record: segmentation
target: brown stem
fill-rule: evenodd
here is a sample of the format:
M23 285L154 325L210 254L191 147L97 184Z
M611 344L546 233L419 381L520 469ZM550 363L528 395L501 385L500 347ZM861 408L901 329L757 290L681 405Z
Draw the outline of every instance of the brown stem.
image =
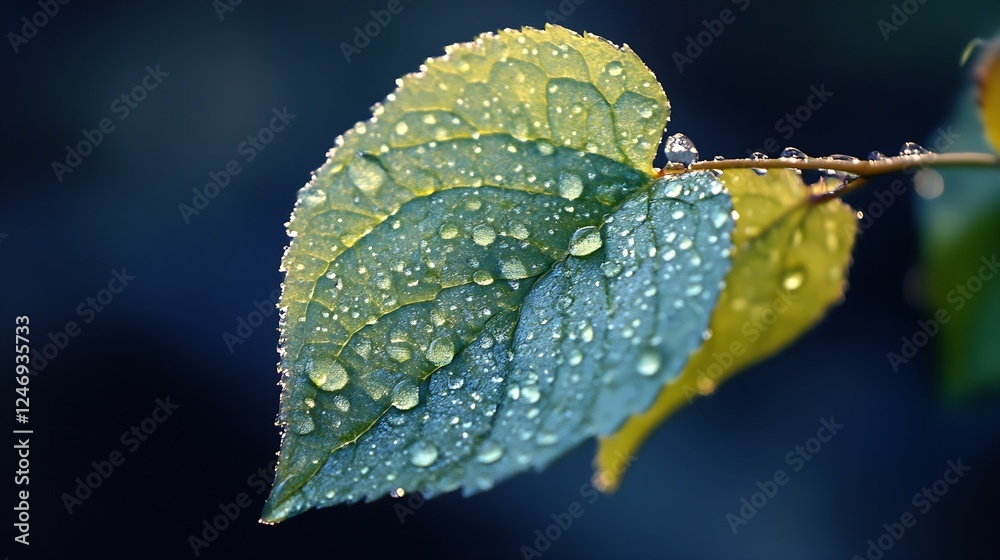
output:
M826 157L755 159L750 158L696 161L687 167L670 165L661 170L660 176L696 170L759 169L771 169L826 170L839 171L865 177L869 177L892 172L924 167L949 166L1000 166L1000 157L993 154L970 152L957 152L955 153L929 153L916 155L898 156L877 160L860 159L856 161L837 159Z

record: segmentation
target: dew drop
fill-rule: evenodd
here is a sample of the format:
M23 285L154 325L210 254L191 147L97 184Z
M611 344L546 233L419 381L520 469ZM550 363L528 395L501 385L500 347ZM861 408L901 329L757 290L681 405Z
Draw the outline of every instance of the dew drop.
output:
M540 398L540 392L536 385L525 385L521 390L521 395L530 403L536 403Z
M519 259L512 257L510 258L506 258L501 261L501 271L505 279L519 279L527 277L528 274L524 265Z
M350 402L348 398L342 395L338 395L333 399L333 403L336 408L342 412L348 412L350 408Z
M450 239L455 238L458 234L458 229L454 225L448 224L443 224L439 230L439 234L442 239Z
M620 76L624 70L623 66L620 62L616 61L611 61L606 65L605 70L609 75L614 76Z
M486 442L478 452L476 458L480 463L487 464L492 464L499 460L504 454L503 449L498 444L491 442Z
M428 360L437 367L442 367L450 363L454 357L454 346L452 340L447 337L439 337L431 341L426 354Z
M654 348L646 348L640 355L636 367L639 374L645 376L651 376L655 374L660 370L661 364L661 360L660 353Z
M550 432L541 432L536 435L536 443L541 446L548 446L553 445L558 442L558 435Z
M438 459L438 449L433 445L425 443L416 443L410 450L410 462L417 467L429 467Z
M391 396L392 405L400 410L409 410L416 406L419 402L419 388L416 382L411 379L405 379L397 384L392 391Z
M870 152L867 159L873 161L880 161L886 159L886 156L881 152L876 150Z
M395 130L396 134L401 135L405 135L408 131L408 126L405 122L401 121L395 125Z
M750 159L757 161L761 161L769 159L767 155L762 153L763 152L753 152ZM763 168L752 168L752 171L758 175L763 176L767 174L767 169Z
M472 229L473 241L480 246L487 246L494 242L496 236L496 232L489 224L481 224Z
M796 268L786 272L786 273L782 280L782 285L785 290L792 291L799 289L803 284L805 280L805 270L801 268Z
M348 175L354 184L361 190L366 193L371 193L377 190L385 183L388 178L384 170L377 164L364 157L358 157L353 160L348 169Z
M664 148L664 152L669 163L680 163L687 167L698 160L699 153L693 142L683 134L677 133L667 138Z
M528 237L529 233L525 225L519 222L516 222L512 224L511 223L509 235L519 240L523 240Z
M312 382L318 387L326 391L336 391L342 389L346 384L348 380L348 376L344 367L338 361L327 359L319 359L314 360L309 370L309 376Z
M583 183L579 177L570 173L563 173L559 175L558 187L560 195L569 200L573 200L577 198L582 194L583 188Z
M569 251L572 256L583 256L591 254L603 246L603 241L599 232L595 226L587 226L577 230L571 238Z
M930 153L929 150L914 142L907 142L902 145L899 154L902 156L917 156L926 154Z
M492 276L489 272L482 270L477 270L473 275L473 279L476 284L484 286L492 284L494 280Z
M622 272L622 266L616 262L612 261L608 261L602 264L600 268L605 277L612 277L616 276Z
M809 157L802 151L794 147L787 147L781 152L780 157L783 158L787 158L799 160L805 160Z

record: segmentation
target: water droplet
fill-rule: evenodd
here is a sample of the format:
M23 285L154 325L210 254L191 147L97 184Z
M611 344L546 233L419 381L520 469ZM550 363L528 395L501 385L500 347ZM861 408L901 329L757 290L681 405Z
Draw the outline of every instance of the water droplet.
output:
M547 432L541 432L536 435L536 443L541 446L546 446L553 445L558 442L559 437L555 433Z
M583 184L581 180L578 176L568 173L563 173L559 175L558 187L560 195L569 200L573 200L577 198L582 194L583 188Z
M481 224L472 229L473 241L480 246L487 246L494 242L496 236L496 232L489 224Z
M525 385L521 390L521 395L530 403L536 403L540 398L540 392L536 385Z
M390 358L397 362L404 362L410 359L411 355L410 350L404 346L396 345L390 345L387 350Z
M450 379L448 385L450 389L455 390L461 389L464 385L464 378L456 376Z
M504 454L503 449L497 444L492 442L488 442L483 444L483 445L478 452L476 457L479 462L485 464L490 464L499 460Z
M583 256L591 254L603 246L603 241L599 232L595 226L588 226L579 229L574 233L570 241L570 246L569 251L572 256Z
M489 272L482 270L477 270L473 275L473 279L476 284L484 286L492 284L494 280L492 276Z
M426 355L428 360L437 367L441 367L450 363L454 357L454 348L452 340L447 337L438 337L431 342L428 348Z
M514 222L516 223L511 224L509 234L516 239L520 240L524 240L528 237L529 233L525 225L519 222Z
M664 148L664 152L669 163L681 163L687 167L698 160L699 152L691 140L683 134L677 133L667 138Z
M848 171L829 169L820 169L821 172L827 175L836 177L843 181L847 181L855 179L859 177L859 175ZM848 163L856 163L860 161L860 159L856 157L842 154L832 154L827 158L837 161Z
M364 157L358 157L353 160L348 169L348 176L359 189L367 193L371 193L377 190L385 183L388 178L384 170L377 164Z
M408 410L416 406L419 402L419 387L414 379L405 379L397 384L392 391L391 396L392 405L400 410Z
M442 239L450 239L455 238L458 234L458 229L454 225L448 224L443 224L439 230L439 234Z
M753 152L750 159L757 161L761 161L769 159L767 155L762 153L763 152ZM763 176L767 174L767 169L763 168L752 168L752 171L758 175Z
M914 142L905 142L900 149L899 155L904 156L917 156L926 154L931 153L927 149Z
M395 130L396 134L401 135L405 135L408 131L408 126L405 122L401 121L395 125Z
M346 370L339 362L329 359L317 359L312 362L308 374L313 383L320 388L326 391L336 391L342 389L346 384L348 380L348 376Z
M421 442L416 444L410 448L410 462L417 467L427 467L432 465L436 460L438 456L438 449L433 445Z
M348 412L350 408L350 402L348 398L342 395L338 395L333 399L333 403L336 408L342 412Z
M527 277L528 274L524 265L519 259L512 257L510 258L506 258L501 261L501 271L505 279L519 279Z
M582 352L578 349L574 349L571 353L568 361L570 365L574 366L579 365L582 361L584 356Z
M620 76L624 70L623 66L620 62L616 61L611 61L606 65L605 70L609 75L614 76Z
M782 281L782 285L785 290L792 291L799 289L803 284L805 280L805 270L801 268L797 268L787 271Z
M600 267L601 270L604 275L609 278L620 274L622 270L622 266L616 262L612 261L608 261L603 263Z
M876 150L870 152L867 159L874 161L880 161L886 159L886 156L881 152Z
M783 158L789 158L799 160L805 160L809 158L805 153L798 149L794 147L787 147L781 152L780 157Z
M661 364L661 359L659 351L654 348L646 348L640 355L636 366L638 373L644 376L651 376L655 374L660 370Z

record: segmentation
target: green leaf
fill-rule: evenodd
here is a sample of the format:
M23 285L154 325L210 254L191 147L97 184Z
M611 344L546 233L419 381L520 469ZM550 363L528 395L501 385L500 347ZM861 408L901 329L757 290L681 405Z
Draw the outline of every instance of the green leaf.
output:
M838 199L819 202L813 196L827 191L833 186L822 182L808 186L791 170L772 170L762 177L749 170L730 170L723 173L721 179L730 194L738 216L733 234L734 249L732 267L726 279L726 287L711 318L712 337L693 355L676 382L666 386L650 409L629 419L618 433L601 440L595 463L598 486L611 490L617 487L624 471L620 458L634 455L645 440L665 419L698 396L710 394L722 382L743 369L773 354L793 342L806 330L818 322L829 308L843 297L857 225L854 211Z
M731 203L721 184L708 171L654 181L652 159L669 110L666 97L652 74L628 48L621 49L597 37L550 26L543 30L507 30L448 48L446 57L429 60L419 73L404 78L371 119L345 134L301 194L288 227L293 240L282 261L286 276L281 304L282 442L276 477L262 520L275 523L309 508L384 496L399 489L433 495L459 488L471 493L531 467L540 468L586 438L611 432L630 414L645 408L700 344L730 260Z
M922 275L925 282L924 321L937 323L944 317L939 334L934 340L942 392L948 400L966 400L1000 392L1000 358L996 350L996 333L1000 331L1000 282L992 264L1000 253L1000 170L943 168L920 171L914 178L917 193L925 195L916 199L921 232ZM995 41L991 51L985 52L979 66L979 109L971 86L961 93L949 123L940 129L932 143L950 151L990 151L987 141L991 137L995 149L1000 140L1000 87L986 89L989 80L1000 86L1000 59L996 58L1000 42ZM899 371L914 371L911 363L899 363ZM993 68L992 79L985 71ZM912 332L902 333L912 338Z

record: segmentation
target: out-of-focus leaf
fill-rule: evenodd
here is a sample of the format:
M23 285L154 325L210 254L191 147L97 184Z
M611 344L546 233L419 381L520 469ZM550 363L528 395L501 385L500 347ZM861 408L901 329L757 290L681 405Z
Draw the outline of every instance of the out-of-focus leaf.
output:
M528 468L540 468L586 438L612 432L626 417L649 406L662 386L678 374L701 341L730 262L731 203L721 184L707 171L654 181L651 164L668 112L666 97L654 77L635 54L596 37L551 27L483 35L473 43L451 46L444 57L428 61L418 74L407 76L370 119L345 134L311 182L302 189L288 228L293 240L282 261L286 276L281 304L282 444L275 482L262 519L274 523L308 509L416 490L430 496L462 487L471 493Z
M917 203L922 233L923 277L926 282L926 317L936 323L940 312L948 321L940 325L940 334L934 337L940 369L943 394L950 399L963 399L1000 390L1000 357L996 350L996 335L1000 330L1000 276L994 269L1000 246L1000 170L943 168L939 171L929 171L922 177L937 184L935 189L924 189L934 198ZM970 88L960 95L951 122L941 128L937 136L948 138L942 147L952 151L989 151L988 138L997 149L1000 132L1000 43L996 41L982 53L977 69L979 110L975 102L976 95Z
M595 461L599 486L609 489L617 488L623 473L621 458L633 455L653 430L675 411L698 396L711 393L723 381L748 366L771 355L795 340L822 317L830 306L842 298L857 226L856 212L838 199L816 204L809 195L827 190L823 183L806 187L797 173L787 170L772 170L762 177L749 170L731 170L723 173L721 179L732 197L734 207L739 215L733 235L734 249L732 267L727 277L726 286L711 319L712 336L692 357L678 379L664 388L651 409L629 419L618 433L601 440Z

